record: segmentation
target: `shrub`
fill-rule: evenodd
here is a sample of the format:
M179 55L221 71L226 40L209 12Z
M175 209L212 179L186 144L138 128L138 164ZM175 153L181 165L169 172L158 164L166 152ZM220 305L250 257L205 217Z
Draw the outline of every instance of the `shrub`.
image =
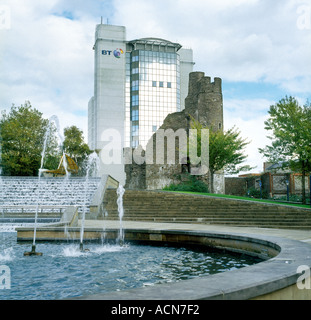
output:
M189 181L183 182L182 182L179 184L170 184L170 185L163 188L163 190L170 191L186 191L191 192L208 193L208 187L203 181L199 180L194 176L190 176L189 179Z
M248 193L247 196L254 198L259 198L259 199L261 198L260 189L257 189L253 187L252 187L248 189ZM262 198L264 199L268 199L269 197L268 192L266 190L262 190Z

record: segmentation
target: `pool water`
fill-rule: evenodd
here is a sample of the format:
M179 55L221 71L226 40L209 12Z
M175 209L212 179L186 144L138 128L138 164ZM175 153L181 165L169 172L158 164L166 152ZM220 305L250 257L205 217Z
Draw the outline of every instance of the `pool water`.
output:
M0 289L0 300L54 300L89 295L99 293L149 286L161 283L175 282L196 277L213 274L244 267L259 262L260 260L249 256L215 252L210 252L206 250L180 247L126 244L122 247L114 244L90 243L84 245L90 252L80 252L78 243L69 242L53 243L37 243L36 252L42 252L44 256L24 256L24 251L31 251L31 243L21 243L17 241L15 232L0 232L0 265L10 269L10 289Z

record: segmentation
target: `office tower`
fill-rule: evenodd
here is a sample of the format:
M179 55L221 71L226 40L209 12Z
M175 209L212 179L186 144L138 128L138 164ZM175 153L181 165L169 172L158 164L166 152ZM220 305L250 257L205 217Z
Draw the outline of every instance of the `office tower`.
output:
M117 157L122 154L123 147L136 147L140 145L144 148L152 135L161 125L167 114L184 110L184 101L188 92L188 83L189 73L193 71L192 49L183 49L180 44L158 38L145 38L128 41L126 39L126 27L100 24L96 27L94 50L95 63L94 74L94 95L89 102L88 111L88 142L91 149L101 150L106 147L110 140L116 139L114 152ZM123 164L115 163L104 163L101 172L110 174L122 183L124 182L124 175ZM118 136L110 139L106 137L114 133Z

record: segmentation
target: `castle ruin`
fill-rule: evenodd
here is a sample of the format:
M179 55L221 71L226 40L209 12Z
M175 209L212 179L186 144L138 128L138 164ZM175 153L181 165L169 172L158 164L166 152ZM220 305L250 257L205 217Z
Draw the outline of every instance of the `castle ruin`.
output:
M127 150L128 154L133 155L131 163L125 165L126 179L126 183L125 187L129 189L138 189L155 190L160 189L173 183L177 184L182 182L184 172L190 172L189 167L191 164L187 163L187 154L181 160L180 145L180 136L177 135L178 132L189 134L191 117L204 126L214 131L219 130L223 130L223 109L222 80L219 78L215 78L213 83L210 77L205 76L204 72L193 72L189 74L189 86L188 95L185 101L185 109L180 112L176 112L168 115L165 119L162 125L150 139L145 150L140 147L132 151ZM157 136L164 132L166 133L166 138L163 145L164 149L164 163L159 163L155 146L157 142ZM214 175L214 190L218 193L224 193L224 176L221 172ZM210 181L209 172L197 177L202 180L209 186ZM168 154L175 154L174 163L168 161ZM168 142L172 138L176 143L170 144Z

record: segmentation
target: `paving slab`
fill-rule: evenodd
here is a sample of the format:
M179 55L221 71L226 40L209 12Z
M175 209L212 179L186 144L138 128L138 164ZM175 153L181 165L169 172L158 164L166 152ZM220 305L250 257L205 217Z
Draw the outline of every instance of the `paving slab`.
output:
M188 223L164 223L150 222L128 221L123 221L121 226L125 229L139 229L162 230L175 230L198 231L225 232L231 233L250 234L255 234L288 238L295 240L299 240L311 244L311 230L300 230L267 228L251 227L239 227L219 225L192 224ZM111 221L97 220L85 220L85 228L97 228L114 229L120 227L120 222L115 220ZM80 226L81 221L79 221Z

